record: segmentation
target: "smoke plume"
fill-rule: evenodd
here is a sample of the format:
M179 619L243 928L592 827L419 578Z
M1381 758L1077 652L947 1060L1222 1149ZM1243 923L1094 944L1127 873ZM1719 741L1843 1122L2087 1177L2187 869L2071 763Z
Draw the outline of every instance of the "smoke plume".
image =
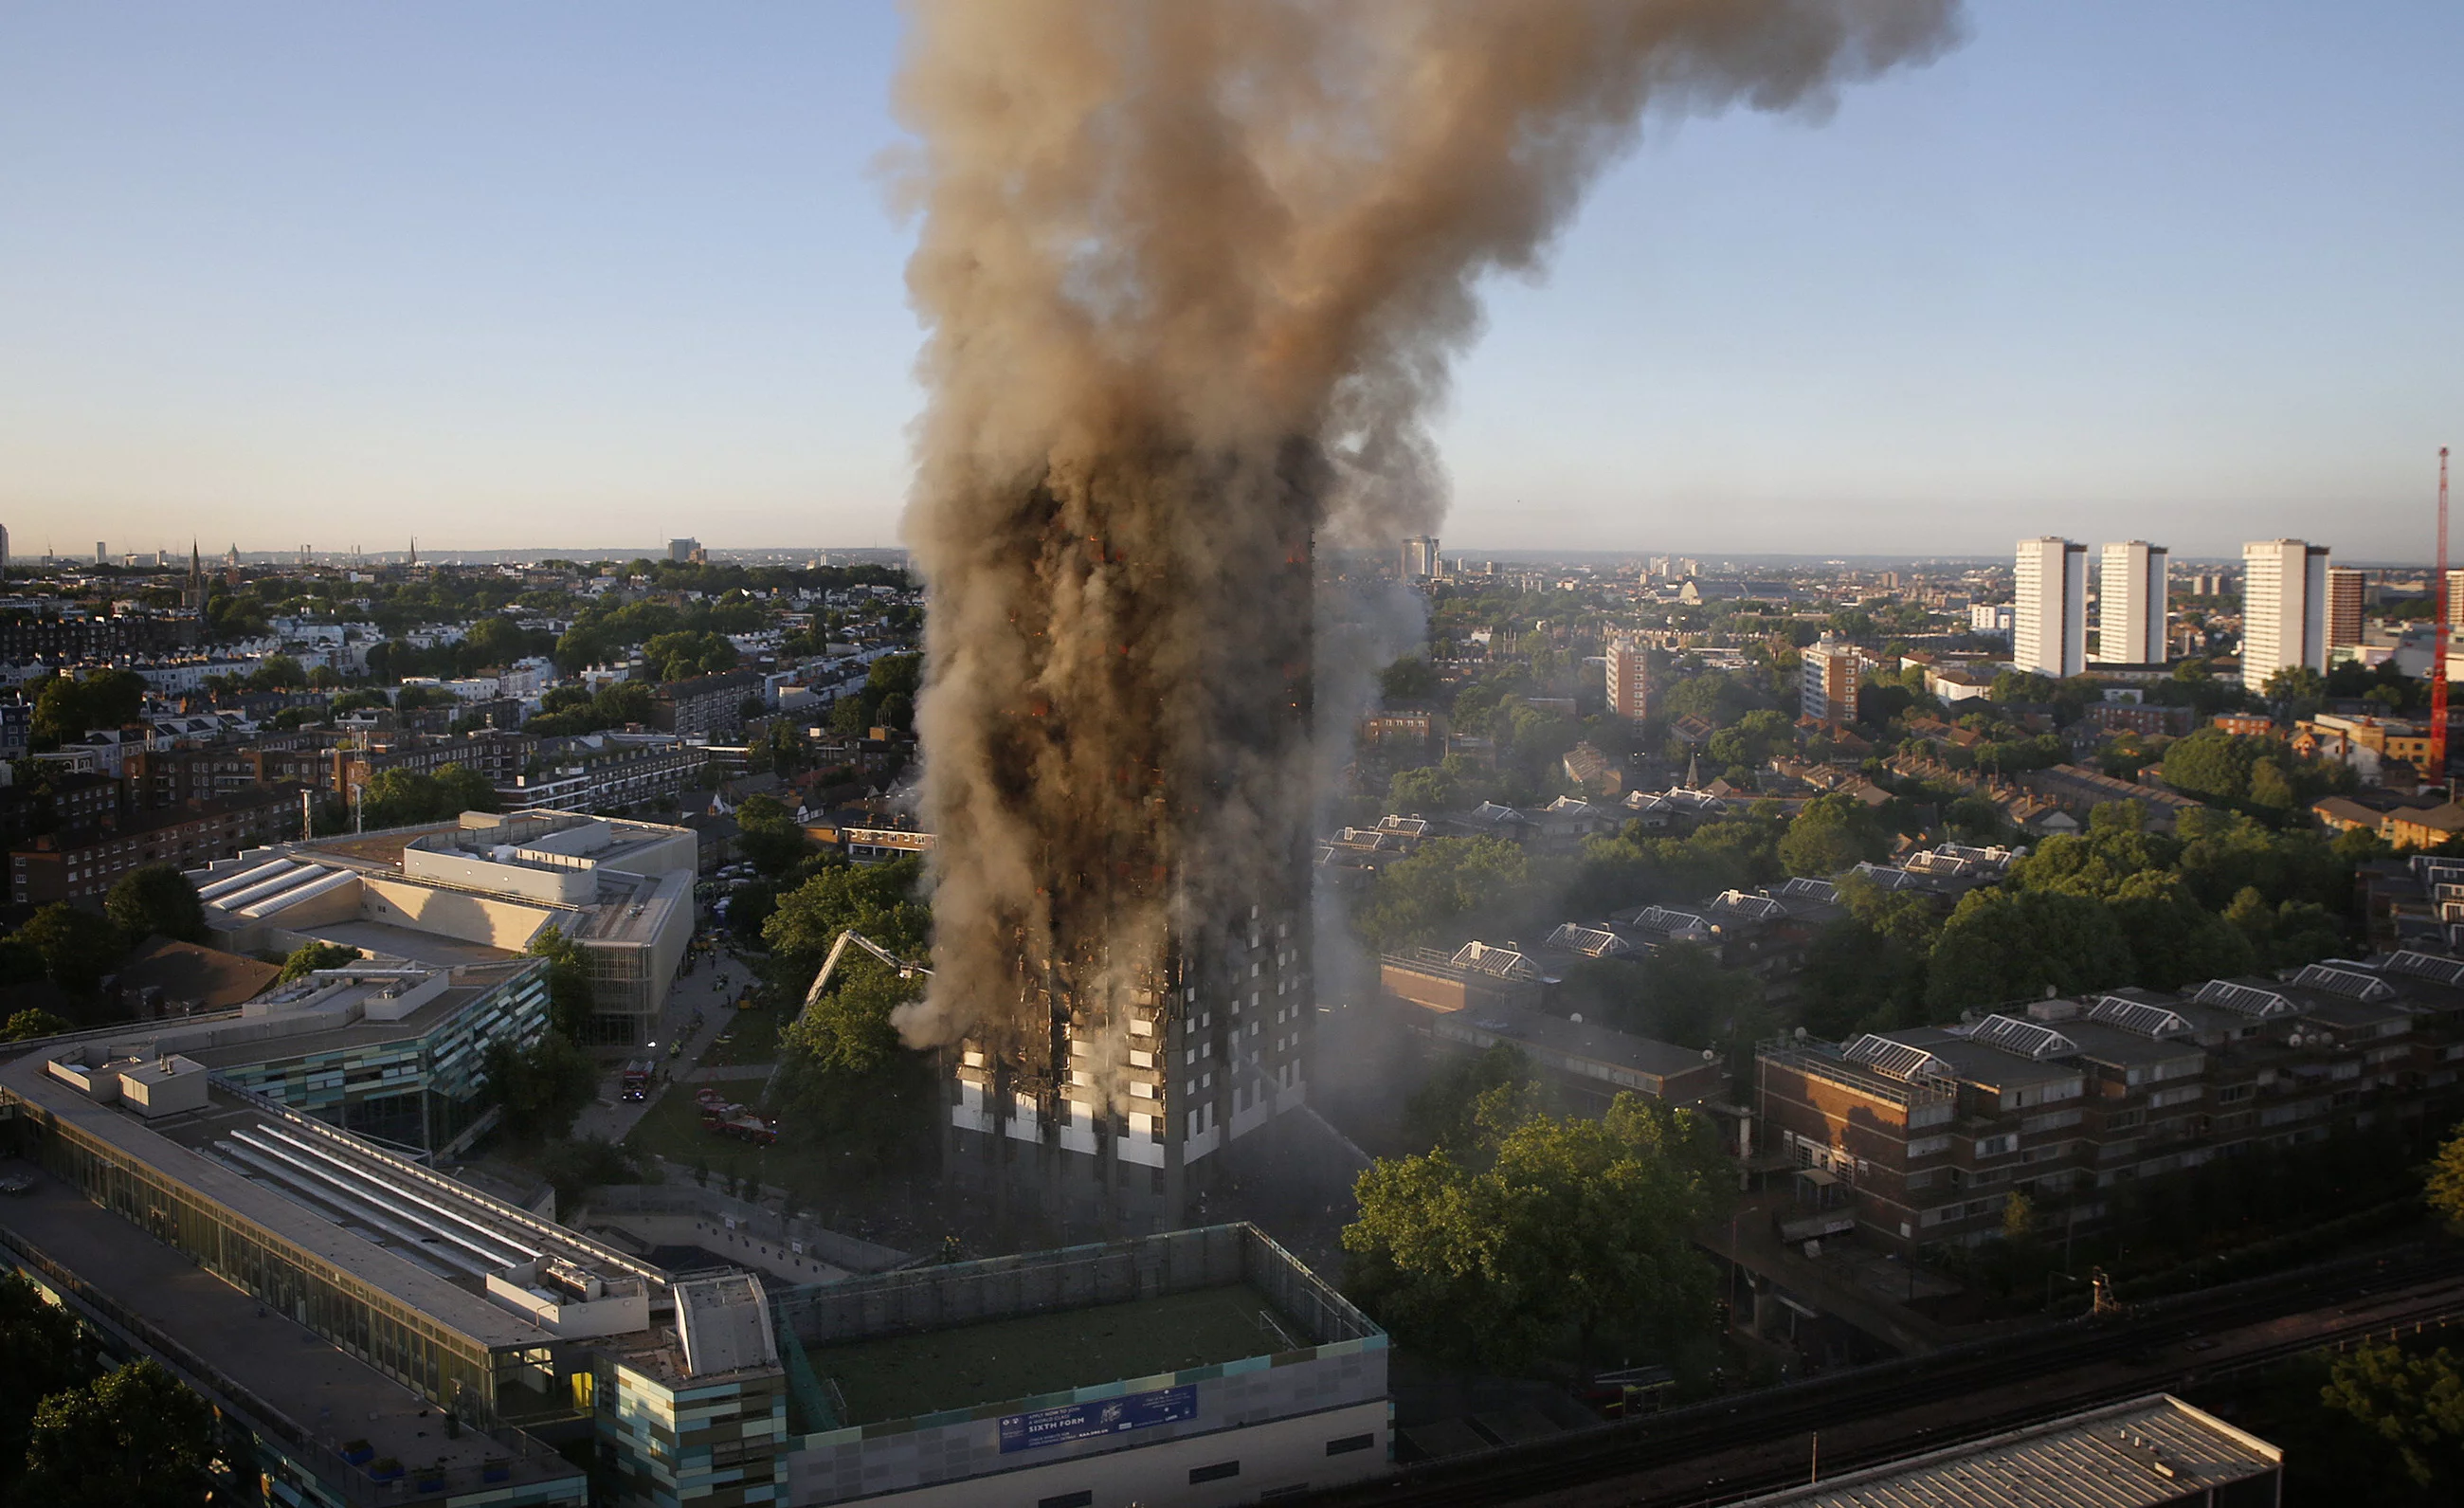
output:
M929 394L906 533L931 594L921 732L924 817L936 833L935 981L899 1023L911 1043L1042 1036L1036 990L1155 990L1136 971L1164 938L1245 924L1247 897L1280 882L1306 843L1313 758L1312 552L1435 529L1445 483L1423 419L1444 393L1448 360L1478 331L1477 279L1493 270L1533 271L1591 179L1654 118L1726 108L1826 111L1839 84L1932 58L1956 38L1956 0L917 0L897 100L919 143L901 182L922 222L908 284L930 334L919 367Z

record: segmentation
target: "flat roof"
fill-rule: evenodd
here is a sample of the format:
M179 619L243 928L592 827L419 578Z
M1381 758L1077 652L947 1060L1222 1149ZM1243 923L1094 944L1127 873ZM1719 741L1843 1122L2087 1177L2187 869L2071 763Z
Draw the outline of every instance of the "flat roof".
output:
M1314 1343L1301 1326L1243 1282L1158 1297L1009 1318L944 1329L830 1344L804 1344L814 1373L838 1385L847 1404L847 1425L869 1424L989 1405L1307 1348Z
M657 876L604 868L598 871L599 888L597 903L566 930L577 942L653 942L668 914L679 904L690 905L696 874L689 870L672 871Z
M2036 1426L1749 1499L1742 1508L2158 1508L2278 1469L2281 1450L2169 1395L2161 1394L2054 1420Z
M1548 1051L1624 1068L1663 1079L1716 1066L1705 1062L1700 1051L1533 1009L1504 1008L1450 1015L1443 1024L1448 1030L1460 1030L1465 1023L1500 1039L1528 1042Z
M2081 1077L2079 1066L2060 1059L2037 1060L1970 1040L1935 1028L1881 1033L1891 1040L1920 1048L1953 1067L1963 1080L1997 1088L2013 1088ZM2060 1031L2065 1024L2057 1024L2051 1029Z
M2079 1046L2080 1055L2096 1061L2122 1066L2158 1063L2205 1055L2208 1050L2191 1037L2152 1038L2103 1023L2083 1019L2048 1023L2048 1029L2061 1033Z
M112 1042L174 1048L209 1067L218 1069L420 1038L491 989L517 976L524 961L510 956L506 962L467 970L464 979L451 984L437 996L398 1020L340 1020L348 1007L377 996L383 986L371 982L338 996L332 1005L305 1014L335 1017L336 1024L319 1029L309 1027L279 1033L242 1035L262 1022L282 1020L278 1008L264 1017L219 1017L209 1022L137 1023ZM216 1042L213 1037L227 1033L232 1040Z
M363 920L346 920L332 922L290 923L283 928L303 936L359 948L369 953L405 959L413 963L443 967L467 965L497 963L519 957L518 952L386 922Z
M491 1459L510 1459L510 1486L572 1477L580 1471L549 1452L511 1459L503 1444L474 1430L448 1439L435 1406L291 1319L213 1275L172 1248L151 1239L134 1239L132 1225L27 1163L5 1159L0 1171L33 1177L33 1192L0 1201L0 1224L183 1347L310 1435L324 1438L336 1449L348 1440L365 1439L378 1456L391 1456L413 1470L432 1464L474 1470Z
M214 1087L206 1108L146 1120L113 1105L99 1104L46 1072L50 1054L35 1052L0 1066L0 1087L250 1223L488 1349L550 1344L546 1331L482 1294L476 1277L446 1275L452 1270L417 1245L280 1187L262 1172L247 1172L222 1149L237 1133L270 1130L303 1139L354 1165L360 1175L397 1186L402 1209L417 1197L447 1205L467 1220L611 1275L638 1276L663 1285L664 1275L587 1238L510 1209L453 1180L402 1164L369 1143L308 1118L258 1107L265 1102Z

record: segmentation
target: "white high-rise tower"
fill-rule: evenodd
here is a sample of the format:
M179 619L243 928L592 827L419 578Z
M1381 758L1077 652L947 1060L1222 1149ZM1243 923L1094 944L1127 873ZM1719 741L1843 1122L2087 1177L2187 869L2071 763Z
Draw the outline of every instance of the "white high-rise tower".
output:
M2279 670L2305 666L2322 673L2326 670L2329 548L2298 540L2283 539L2246 543L2244 550L2242 683L2257 689Z
M2098 618L2099 645L2096 658L2100 663L2139 664L2164 662L2167 652L2168 551L2142 541L2105 543L2102 547Z
M2080 675L2085 665L2086 545L2054 536L2021 541L2016 549L2013 615L2013 664L2016 669L2060 678Z

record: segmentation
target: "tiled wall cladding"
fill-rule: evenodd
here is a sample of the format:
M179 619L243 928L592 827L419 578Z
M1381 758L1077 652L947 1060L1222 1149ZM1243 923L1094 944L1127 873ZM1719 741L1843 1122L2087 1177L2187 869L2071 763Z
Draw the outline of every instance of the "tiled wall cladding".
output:
M1386 1397L1387 1351L1382 1335L1368 1340L1344 1342L1278 1359L1259 1358L1058 1395L808 1436L790 1459L792 1497L798 1503L825 1503L1254 1426ZM1007 1414L1187 1384L1198 1388L1197 1417L1118 1435L1066 1442L1004 1455L1000 1449L999 1419Z

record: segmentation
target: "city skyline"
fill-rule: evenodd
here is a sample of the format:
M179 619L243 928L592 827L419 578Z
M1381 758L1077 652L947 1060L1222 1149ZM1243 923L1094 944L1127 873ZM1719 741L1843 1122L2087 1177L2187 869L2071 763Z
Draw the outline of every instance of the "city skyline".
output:
M785 549L897 545L917 334L900 281L911 232L884 207L883 166L905 143L887 108L897 28L888 6L691 20L614 10L584 33L518 9L475 25L431 14L197 16L147 8L16 12L0 29L0 150L18 211L1 236L0 501L17 547L188 535L335 546L329 521L414 520L444 547L488 549L582 534L781 541ZM2158 15L2096 4L2045 14L1976 13L1966 46L1845 97L1819 131L1793 116L1652 122L1535 277L1488 287L1488 334L1463 363L1439 435L1454 489L1453 548L1724 550L1740 513L1823 553L1999 553L2015 521L2090 540L2161 533L2182 558L2230 558L2248 538L2335 534L2342 560L2426 558L2434 455L2464 388L2437 344L2464 303L2434 259L2458 212L2418 190L2464 118L2431 68L2464 25L2445 14L2320 16L2295 7L2183 6Z

